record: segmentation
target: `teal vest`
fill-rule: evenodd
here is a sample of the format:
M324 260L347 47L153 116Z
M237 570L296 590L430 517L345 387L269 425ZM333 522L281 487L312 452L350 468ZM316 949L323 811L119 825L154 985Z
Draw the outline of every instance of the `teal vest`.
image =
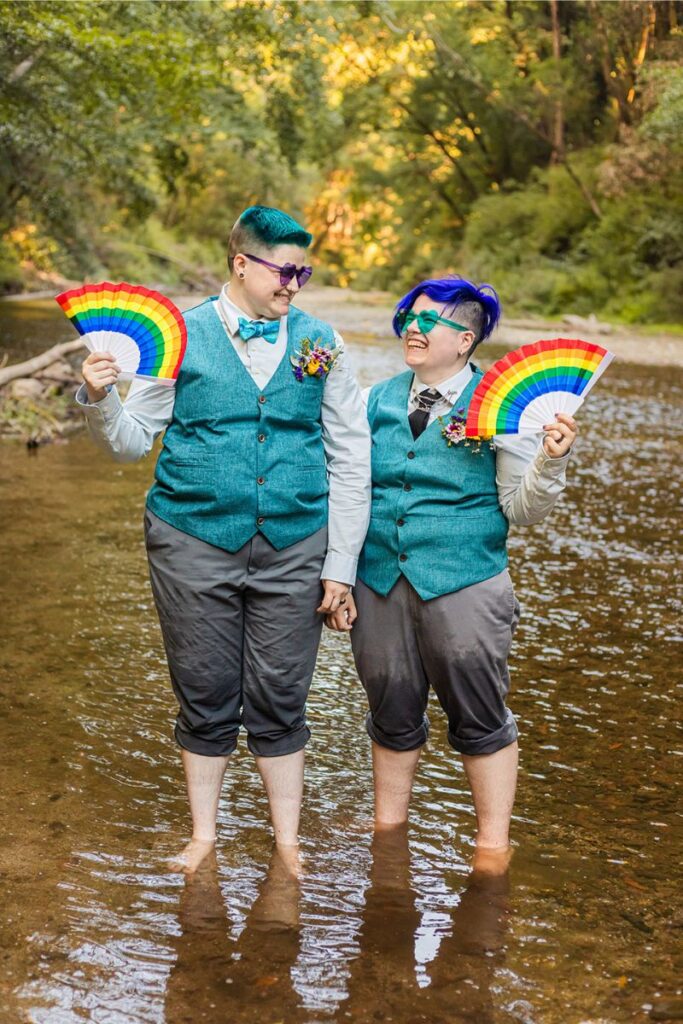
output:
M402 573L424 601L459 590L500 573L507 565L506 541L508 525L498 503L494 451L485 443L478 454L462 442L449 447L441 432L444 424L437 419L415 440L408 421L408 399L414 373L408 371L372 387L367 405L372 438L372 507L370 524L357 573L365 584L381 595L387 595ZM455 405L466 410L482 373L473 366L473 378Z
M284 548L314 533L326 524L328 483L321 431L321 406L325 379L307 375L301 383L296 380L290 360L306 337L334 347L334 336L331 327L291 306L289 311L287 352L265 389L261 392L238 357L211 298L184 314L187 330L187 348L177 381L173 417L167 428L147 503L152 512L177 529L228 551L237 551L259 530L276 549Z

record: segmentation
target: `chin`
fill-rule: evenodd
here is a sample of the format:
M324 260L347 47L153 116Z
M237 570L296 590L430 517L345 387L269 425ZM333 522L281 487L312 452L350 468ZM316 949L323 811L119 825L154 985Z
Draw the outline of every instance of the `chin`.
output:
M404 361L409 365L423 365L425 361L425 357L426 353L423 351L408 350L404 355Z

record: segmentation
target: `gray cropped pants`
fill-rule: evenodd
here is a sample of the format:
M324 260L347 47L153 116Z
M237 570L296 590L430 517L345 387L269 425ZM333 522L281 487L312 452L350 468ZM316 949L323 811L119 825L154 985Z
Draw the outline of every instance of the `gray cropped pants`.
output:
M465 755L490 754L514 742L518 735L515 720L505 703L509 687L508 657L520 610L507 569L490 579L428 601L423 601L403 575L387 596L379 595L359 581L354 592L359 615L351 634L356 667L367 696L370 709L365 723L370 737L381 746L400 751L414 750L428 740L429 724L426 712L430 687L434 690L448 721L448 741L455 750Z
M172 685L180 707L174 733L180 747L205 756L226 756L235 749L240 725L246 730L249 750L258 756L280 756L303 749L311 734L306 722L305 706L313 674L323 619L315 612L322 598L321 572L327 544L326 527L279 552L258 532L238 551L232 554L174 528L146 509L145 534L152 588L161 626Z

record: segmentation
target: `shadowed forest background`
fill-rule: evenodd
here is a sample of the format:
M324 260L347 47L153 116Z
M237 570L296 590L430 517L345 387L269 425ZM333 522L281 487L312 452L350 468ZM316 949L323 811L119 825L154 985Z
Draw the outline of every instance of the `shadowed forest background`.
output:
M662 2L524 2L384 2L380 0L266 2L75 2L0 2L0 293L48 287L62 279L113 277L202 289L224 273L226 233L239 210L256 201L285 207L313 231L317 283L397 291L432 271L456 271L495 282L510 314L594 313L613 320L673 325L683 319L683 3Z

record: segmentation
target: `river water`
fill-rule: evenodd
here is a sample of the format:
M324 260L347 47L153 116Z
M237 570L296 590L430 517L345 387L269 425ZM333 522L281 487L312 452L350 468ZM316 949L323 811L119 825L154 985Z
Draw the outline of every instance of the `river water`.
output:
M265 799L243 740L229 767L221 801L217 856L190 881L169 872L167 861L189 834L180 764L171 734L174 707L146 573L141 522L153 462L120 467L99 456L84 435L30 454L16 443L0 445L2 653L0 664L1 847L0 1021L45 1024L228 1024L315 1024L321 1022L596 1024L683 1019L680 952L682 934L680 816L675 787L681 765L678 614L675 545L680 491L682 371L615 363L580 414L582 433L570 469L570 487L550 521L511 535L512 572L524 611L515 644L511 704L521 730L521 775L513 829L515 852L508 878L492 880L470 874L474 821L463 772L448 745L438 707L432 707L432 738L420 766L408 833L374 843L365 823L371 814L369 747L363 728L364 703L346 637L325 633L309 705L311 726L303 832L307 869L299 884L288 878L272 854ZM363 384L400 368L392 342L354 340L349 350Z

